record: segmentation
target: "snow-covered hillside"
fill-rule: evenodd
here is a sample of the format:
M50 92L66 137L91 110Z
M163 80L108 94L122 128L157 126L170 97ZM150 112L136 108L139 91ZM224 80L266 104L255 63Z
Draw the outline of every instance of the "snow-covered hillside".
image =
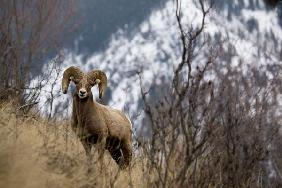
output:
M107 94L108 104L119 109L123 109L131 116L137 112L140 95L139 80L136 71L142 69L143 71L143 84L148 87L153 79L159 84L163 83L163 79L169 79L172 74L173 68L180 61L181 49L179 38L179 32L176 21L175 14L175 6L174 1L168 1L162 9L155 11L137 28L133 31L124 30L120 30L113 35L105 51L97 52L85 60L82 54L78 54L65 50L65 59L62 64L62 68L64 69L72 65L79 66L82 70L87 71L94 69L100 69L106 71L109 81L109 89ZM247 65L255 66L268 63L278 63L282 58L282 32L277 14L277 10L267 10L263 1L241 0L242 1L235 0L231 1L217 1L215 8L210 14L206 23L205 32L210 35L212 39L216 40L221 39L228 39L229 45L226 45L225 51L232 54L231 58L227 63L234 65L238 64L240 58ZM199 5L192 0L183 0L182 7L184 14L183 24L197 26L202 19ZM53 92L58 96L54 101L54 109L65 112L66 104L62 106L63 102L70 101L71 95L61 95L60 92L61 83L59 78L55 83ZM47 83L40 99L40 104L42 112L49 113L50 108L46 103L51 94L45 91L50 91L51 85ZM92 91L97 94L97 88L93 88ZM47 70L47 66L44 66L43 72ZM67 105L69 109L72 105Z

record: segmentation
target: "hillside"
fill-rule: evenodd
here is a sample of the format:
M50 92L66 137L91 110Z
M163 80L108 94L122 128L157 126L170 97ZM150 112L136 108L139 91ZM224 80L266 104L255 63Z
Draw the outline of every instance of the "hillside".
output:
M143 165L144 159L135 158L132 164L131 170L119 171L117 166L107 152L105 156L104 163L108 168L102 169L98 166L97 157L93 151L94 156L93 161L93 168L91 173L87 173L86 159L83 147L67 125L68 122L58 122L54 123L38 117L32 113L22 116L19 111L9 104L1 104L0 111L0 133L1 137L0 146L0 187L12 188L17 187L27 188L48 187L65 188L63 187L76 188L101 187L127 187L131 185L135 187L146 187L146 183L142 179L143 170L147 168Z
M81 29L81 35L73 40L78 49L66 48L57 50L53 42L69 31L67 27L61 28L62 24L72 16L73 1L56 1L58 6L48 0L44 0L46 7L39 0L33 1L3 1L2 5L7 7L1 17L5 22L1 28L6 31L0 38L2 67L0 76L3 83L0 98L0 187L76 187L80 188L101 187L276 187L282 187L282 154L281 150L282 88L282 3L272 0L217 0L211 9L207 9L208 1L184 0L176 6L177 1L160 0L148 5L149 17L145 16L144 6L135 15L143 15L139 18L127 18L136 24L128 26L111 12L105 13L105 22L99 20L104 27L98 28L102 38L95 36L91 41L92 17L88 20L91 26ZM70 128L70 114L72 110L72 93L76 91L74 82L65 96L61 90L62 73L68 66L78 66L85 72L95 69L102 69L109 79L106 94L102 99L98 99L98 90L96 86L92 88L94 99L99 102L124 111L132 122L133 158L127 170L120 170L106 152L103 161L98 161L96 149L92 150L94 156L92 165L86 163L85 153L79 140ZM109 115L98 121L87 118L89 114L82 104L86 101L82 98L78 105L82 110L78 115L78 125L82 126L91 122L100 123L104 120L111 124L111 128L119 130ZM67 77L74 77L77 89L84 86L88 90L93 83L87 76L81 80L71 73ZM44 64L42 71L36 71L36 76L30 72L38 61ZM107 141L115 145L113 152L123 156L118 147L123 142ZM30 31L30 37L19 30L24 22ZM95 15L110 9L119 2L98 9ZM90 1L86 0L85 13L94 10ZM117 5L117 10L123 18L130 14ZM132 4L126 11L134 10L143 4ZM52 51L57 51L57 55L51 59L45 60ZM94 134L85 139L93 141L98 137ZM63 5L69 5L70 9L61 12ZM42 23L41 32L36 32ZM162 6L158 6L160 2L167 2ZM120 0L125 4L129 0ZM99 0L94 3L105 3ZM83 128L95 130L87 126ZM84 48L91 51L85 52ZM78 47L85 44L83 48Z
M175 65L180 61L181 54L179 35L175 15L175 5L172 1L168 1L164 7L151 13L147 20L146 20L133 30L125 29L121 29L114 34L104 51L97 52L85 59L83 54L77 54L67 50L63 53L65 59L62 64L62 69L71 65L75 65L86 71L93 69L101 69L105 71L109 78L109 85L104 102L114 107L126 110L130 116L135 116L140 106L139 100L140 98L139 92L140 88L136 71L142 69L144 77L143 83L148 87L152 82L158 84L166 84L170 78ZM259 67L264 65L280 63L282 55L281 40L282 42L282 30L280 25L279 12L277 8L271 9L267 8L262 1L253 1L245 0L243 1L229 1L226 4L221 1L216 1L214 8L208 17L205 27L205 33L214 41L225 41L222 49L222 53L219 60L225 65L236 67L241 62L243 62L241 69L245 70L251 67ZM194 1L190 0L183 1L184 22L196 27L201 19L200 8ZM67 111L62 111L70 100L70 97L62 96L60 92L60 78L55 83L53 90L55 97L53 104L55 109L52 113L56 112L62 115ZM45 92L40 99L40 106L43 112L48 114L50 109L46 103L48 101L52 80L43 88ZM264 67L261 69L269 76L271 76ZM196 61L201 62L204 58L199 56ZM46 66L41 70L45 71L48 69ZM96 88L92 91L96 94Z

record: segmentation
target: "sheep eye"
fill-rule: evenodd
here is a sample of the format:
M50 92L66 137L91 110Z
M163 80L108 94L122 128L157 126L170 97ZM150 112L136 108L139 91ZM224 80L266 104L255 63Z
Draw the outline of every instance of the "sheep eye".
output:
M74 79L72 80L74 84L78 84L80 82L78 80Z
M96 85L95 84L95 82L91 81L89 81L89 85L92 86Z

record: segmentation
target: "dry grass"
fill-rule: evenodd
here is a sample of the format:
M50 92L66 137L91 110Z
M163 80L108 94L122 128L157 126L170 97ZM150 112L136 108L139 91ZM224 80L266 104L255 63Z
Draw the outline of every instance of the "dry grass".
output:
M14 108L9 105L3 105L0 109L0 134L1 138L0 145L0 187L51 187L55 188L66 187L79 187L83 188L94 187L146 187L146 182L144 178L144 160L134 158L131 168L120 172L114 161L110 158L107 152L104 158L104 164L105 168L101 169L100 163L96 162L97 157L94 153L93 164L93 171L87 174L86 158L82 147L67 125L67 122L61 122L51 123L41 118L31 116L23 118L22 116L17 117Z

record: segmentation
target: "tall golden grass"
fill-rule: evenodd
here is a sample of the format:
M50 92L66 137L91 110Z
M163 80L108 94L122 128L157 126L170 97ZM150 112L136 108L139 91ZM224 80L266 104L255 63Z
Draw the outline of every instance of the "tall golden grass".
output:
M104 169L97 161L97 157L95 154L95 149L93 149L93 166L91 172L87 172L87 165L84 151L80 143L70 129L67 122L51 122L31 114L24 116L18 114L17 110L9 104L3 104L0 108L0 187L20 187L24 188L43 187L51 187L55 188L66 187L82 188L95 187L147 187L148 185L144 175L145 168L143 164L145 159L134 157L131 167L125 170L121 171L115 163L110 157L107 152L104 157Z

